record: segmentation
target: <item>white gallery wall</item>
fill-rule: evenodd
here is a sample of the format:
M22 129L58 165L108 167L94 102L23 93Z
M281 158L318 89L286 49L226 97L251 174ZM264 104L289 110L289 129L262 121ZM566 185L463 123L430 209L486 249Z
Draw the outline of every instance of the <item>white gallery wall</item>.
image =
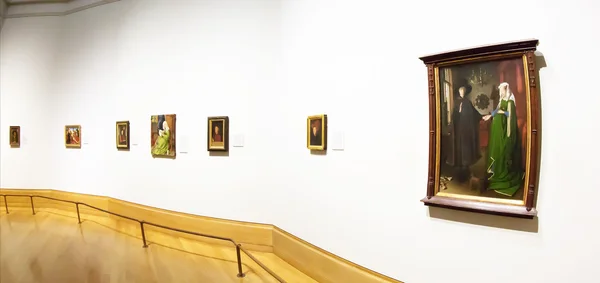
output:
M563 2L508 0L501 3L470 0L436 1L246 0L176 1L124 0L62 17L6 19L1 32L0 57L0 188L47 188L102 195L183 212L248 221L272 223L320 247L373 270L407 282L595 282L600 274L598 267L600 248L600 213L594 201L600 198L597 141L599 96L595 92L598 40L597 34L599 2L591 0ZM418 200L425 196L428 152L428 106L426 70L418 56L471 46L529 38L539 38L541 98L543 130L537 220L524 220L424 207ZM150 115L177 114L177 159L153 159L150 154ZM323 113L328 114L330 135L343 134L344 151L329 150L326 155L311 155L305 146L306 116ZM228 156L210 155L206 150L206 116L229 115L232 135L244 136L244 147L231 147ZM115 121L131 121L131 151L117 151L115 144ZM65 124L82 125L82 149L65 149L62 131ZM21 125L22 144L20 149L9 148L8 126Z

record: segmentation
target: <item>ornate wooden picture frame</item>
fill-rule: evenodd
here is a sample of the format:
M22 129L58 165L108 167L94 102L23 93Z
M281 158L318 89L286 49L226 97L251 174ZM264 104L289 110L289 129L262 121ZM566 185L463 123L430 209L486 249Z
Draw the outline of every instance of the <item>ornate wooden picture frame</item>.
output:
M228 151L229 147L229 120L228 116L219 116L217 117L208 117L207 122L207 151Z
M130 147L130 122L128 121L117 121L116 124L116 146L118 150L128 150Z
M539 108L536 65L534 53L538 44L538 39L527 40L484 46L426 56L419 58L426 64L428 75L429 117L429 165L426 197L421 200L425 205L525 218L536 217L535 200L538 178L539 154Z

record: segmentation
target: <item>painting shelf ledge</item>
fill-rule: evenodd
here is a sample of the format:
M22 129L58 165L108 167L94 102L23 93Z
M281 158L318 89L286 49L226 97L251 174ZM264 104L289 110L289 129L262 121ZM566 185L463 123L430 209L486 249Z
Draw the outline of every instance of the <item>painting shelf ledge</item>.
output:
M537 210L534 208L528 211L524 206L511 205L486 202L471 201L467 202L451 198L436 196L429 198L425 197L420 201L429 206L460 210L490 214L522 218L533 219L537 214Z

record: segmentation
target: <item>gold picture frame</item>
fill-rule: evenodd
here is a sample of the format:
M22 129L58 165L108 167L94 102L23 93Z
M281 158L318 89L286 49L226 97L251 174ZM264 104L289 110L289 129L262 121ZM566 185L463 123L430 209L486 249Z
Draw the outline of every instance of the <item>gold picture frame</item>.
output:
M207 151L228 151L229 147L229 120L228 116L219 116L217 117L208 117L207 140Z
M81 148L81 140L82 134L80 125L66 125L64 130L65 146L68 148Z
M116 145L117 149L124 150L126 150L130 148L130 125L129 121L117 121L116 124Z
M151 127L150 131L151 139L151 153L153 157L168 158L176 158L176 114L160 114L160 115L151 115Z
M327 149L327 114L320 114L318 115L312 115L307 118L307 135L306 140L307 148L311 150L317 150L322 151Z
M20 147L21 138L20 135L20 126L10 126L9 137L9 142L11 147L16 148Z

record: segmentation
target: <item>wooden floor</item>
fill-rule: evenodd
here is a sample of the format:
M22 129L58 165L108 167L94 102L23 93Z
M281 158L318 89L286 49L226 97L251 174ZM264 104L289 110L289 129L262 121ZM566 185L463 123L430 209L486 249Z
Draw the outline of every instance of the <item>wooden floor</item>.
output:
M149 248L143 248L141 239L134 237L135 233L126 233L123 229L140 229L134 225L115 221L109 218L87 215L83 218L83 223L79 225L75 214L69 214L63 211L53 211L49 209L32 215L30 210L14 210L9 213L0 212L0 282L5 283L46 282L50 283L141 282L145 283L160 282L182 283L187 282L244 283L279 282L246 256L242 255L244 278L238 278L235 248L180 238L154 231L147 233ZM317 283L315 281L271 253L250 252L278 275L290 283Z

